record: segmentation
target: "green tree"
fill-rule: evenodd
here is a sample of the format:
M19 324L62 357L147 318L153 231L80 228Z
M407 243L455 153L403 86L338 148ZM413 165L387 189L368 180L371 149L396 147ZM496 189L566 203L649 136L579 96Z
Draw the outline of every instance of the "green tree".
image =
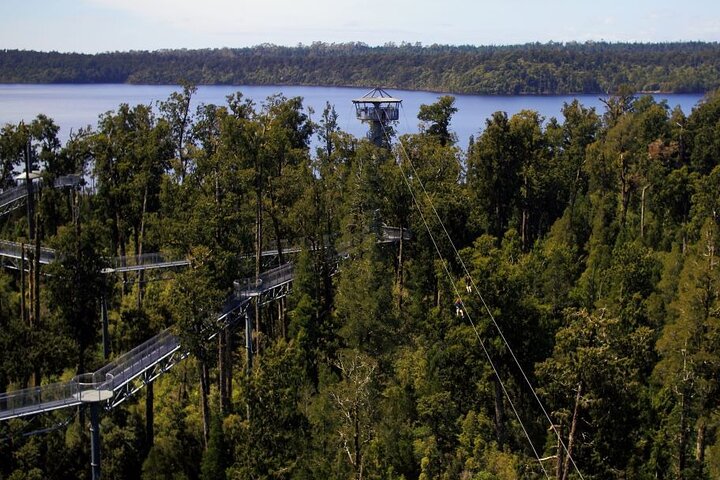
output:
M300 410L303 389L306 381L300 352L295 343L280 340L269 346L251 375L239 381L241 388L240 404L243 408L243 415L233 414L224 420L224 429L227 442L231 449L231 462L227 472L229 478L292 478L303 467L308 440L311 435L306 418ZM247 404L249 415L244 409Z
M660 398L663 417L663 433L674 452L673 468L677 479L704 478L705 465L706 433L714 411L718 408L717 393L719 388L720 358L717 341L720 336L720 270L718 266L718 228L716 223L709 219L702 228L700 240L691 248L685 260L679 279L678 297L669 305L675 319L665 326L656 346L661 357L655 369L655 377L661 387ZM695 440L695 456L690 455L691 443Z
M486 122L486 127L482 134L476 141L468 159L467 185L472 204L472 220L481 231L500 239L509 226L511 217L517 202L517 194L519 190L520 178L518 174L522 159L513 155L512 142L509 119L504 112L496 112Z
M197 87L185 81L182 85L182 92L173 92L166 101L159 102L159 108L162 116L168 124L170 129L170 135L172 139L172 149L174 154L172 164L179 182L182 183L189 171L193 171L194 165L190 164L190 159L188 153L188 146L192 144L192 136L193 116L190 107L193 95L197 92Z
M445 96L439 97L436 103L429 105L421 105L419 109L418 118L421 122L421 129L431 136L437 138L441 146L451 145L457 142L457 136L449 130L452 117L458 110L454 105L455 101L455 97L446 94Z
M562 436L565 447L561 449L554 434L548 440L549 448L558 448L557 453L560 457L558 478L569 478L577 468L584 476L596 475L600 478L617 478L623 475L635 475L632 464L634 452L644 444L641 413L647 402L643 395L641 374L639 364L651 351L653 338L646 329L627 333L622 322L601 310L594 314L584 311L569 310L566 315L564 326L557 332L553 355L537 365L537 373L541 383L540 393L547 403L549 411L557 430Z
M226 479L225 470L228 466L228 453L224 434L222 428L222 422L219 416L214 415L210 427L210 436L207 448L203 455L201 466L201 478L204 480L221 480Z
M100 300L104 294L105 280L101 271L104 265L101 255L100 230L97 224L84 224L81 231L67 227L60 230L55 243L60 259L48 265L47 293L51 310L76 344L77 352L76 368L78 373L84 373L91 370L87 362L87 351L94 347L98 333L98 314L100 310Z
M376 414L375 399L375 380L377 365L372 358L356 350L340 352L336 364L341 376L340 382L330 387L329 394L336 409L336 414L339 418L338 436L339 446L347 461L350 465L355 479L360 480L365 479L366 461L365 456L369 445L375 435L374 427Z
M222 297L221 292L216 286L206 262L207 251L199 247L195 253L195 267L179 274L174 289L174 301L172 308L177 330L183 347L189 351L197 361L200 392L200 407L202 422L204 445L206 450L209 442L211 413L209 403L210 387L210 369L212 360L211 351L212 345L209 339L210 333L219 329L215 323L216 314L220 309Z

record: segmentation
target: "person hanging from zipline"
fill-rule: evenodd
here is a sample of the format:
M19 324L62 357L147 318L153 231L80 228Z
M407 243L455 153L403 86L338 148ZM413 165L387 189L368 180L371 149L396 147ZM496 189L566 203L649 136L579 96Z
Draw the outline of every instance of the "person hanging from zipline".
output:
M464 309L462 300L458 297L455 302L456 316L457 317L464 318Z
M467 293L471 293L472 291L472 280L470 276L471 275L466 275L464 279L465 283L465 286Z

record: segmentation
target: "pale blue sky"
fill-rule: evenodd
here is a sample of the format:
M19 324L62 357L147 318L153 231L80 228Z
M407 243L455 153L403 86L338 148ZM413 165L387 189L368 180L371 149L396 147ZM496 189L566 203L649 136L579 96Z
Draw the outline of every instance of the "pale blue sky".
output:
M531 42L604 40L614 41L661 42L687 40L720 41L720 2L716 0L492 0L388 0L381 2L368 0L0 0L0 48L90 52L192 48L241 47L267 43L286 45L308 44L314 41L335 42L361 41L373 45L394 42L489 45L512 44Z

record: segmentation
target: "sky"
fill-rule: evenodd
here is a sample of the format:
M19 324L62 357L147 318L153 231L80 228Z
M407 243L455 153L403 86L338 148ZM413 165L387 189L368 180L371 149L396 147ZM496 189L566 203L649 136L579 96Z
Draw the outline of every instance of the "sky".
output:
M540 42L598 41L627 42L720 41L720 2L716 0L488 0L111 0L0 0L0 49L11 49L95 53L112 51L244 47L267 43L292 46L320 41L330 43L363 42L373 46L391 42L461 45L501 45Z

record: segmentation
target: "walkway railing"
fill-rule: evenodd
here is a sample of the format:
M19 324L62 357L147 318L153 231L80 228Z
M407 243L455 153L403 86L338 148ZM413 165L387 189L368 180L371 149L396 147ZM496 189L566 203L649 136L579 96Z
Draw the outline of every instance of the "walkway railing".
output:
M128 256L116 257L110 260L110 268L105 272L115 272L132 271L156 268L164 268L176 266L183 266L191 264L188 258L180 257L174 257L161 253L147 253L147 254Z
M28 259L30 250L31 252L34 248L32 244L23 244L16 242L0 240L0 256L16 259L20 259L23 258ZM40 252L40 263L45 265L55 260L56 258L56 253L54 249L41 247ZM23 247L25 251L23 257Z
M259 280L253 277L237 280L234 283L235 290L239 298L244 298L256 296L268 290L292 281L294 274L294 265L291 261L281 266L267 271L260 275Z
M170 329L166 329L148 340L122 355L121 355L108 364L94 373L101 375L107 375L112 377L112 390L116 389L122 386L148 369L151 368L161 360L174 352L180 348L180 342L177 336L171 333Z
M0 216L10 212L22 205L23 201L27 196L28 190L26 185L22 184L8 189L0 193ZM69 187L76 188L80 186L83 178L79 175L71 175L57 177L54 182L55 188L64 188ZM34 193L42 183L42 179L37 179L32 181L30 190Z
M105 400L111 396L112 376L97 372L79 375L68 382L44 385L0 394L0 420L12 418L74 406L84 403Z

